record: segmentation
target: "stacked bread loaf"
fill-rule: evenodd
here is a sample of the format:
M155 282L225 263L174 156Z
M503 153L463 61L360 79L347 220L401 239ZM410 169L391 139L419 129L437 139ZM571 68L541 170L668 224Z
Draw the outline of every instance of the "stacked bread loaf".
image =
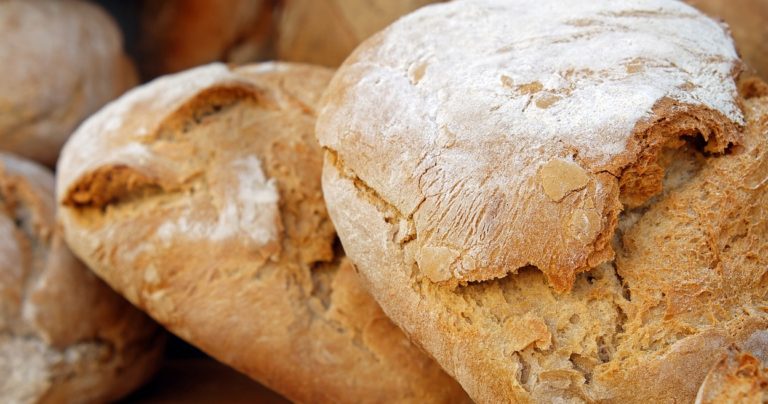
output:
M768 386L768 164L768 86L760 78L759 12L740 20L706 0L454 0L347 1L257 0L142 2L138 55L145 78L173 72L130 90L94 112L136 82L115 24L100 10L80 0L11 0L0 4L1 55L31 63L14 65L0 94L0 148L56 166L56 173L12 154L0 154L0 402L101 402L119 399L148 379L160 364L165 333L151 319L215 359L295 402L403 403L590 402L763 402ZM165 398L198 368L191 362L187 369L166 365L159 380ZM733 23L734 27L708 17L688 3ZM284 61L234 65L275 56ZM336 71L295 61L341 67ZM213 399L237 400L238 392ZM62 48L77 41L89 46Z

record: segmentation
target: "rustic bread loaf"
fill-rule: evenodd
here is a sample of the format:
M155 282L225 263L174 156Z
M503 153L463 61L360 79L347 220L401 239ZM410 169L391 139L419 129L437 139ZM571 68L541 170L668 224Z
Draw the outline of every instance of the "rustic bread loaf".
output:
M414 347L361 287L354 269L335 244L335 232L326 212L320 186L322 152L314 136L315 106L332 73L317 67L283 64L252 65L231 70L219 63L158 79L125 95L83 124L65 148L59 165L58 194L66 236L74 251L115 288L165 326L204 351L298 402L460 402L468 400L460 387L429 358Z
M161 356L164 338L158 326L112 290L83 266L68 250L55 223L54 179L50 172L34 163L0 152L0 401L11 403L67 403L104 402L117 399L139 386L154 372Z
M554 0L479 0L428 6L402 19L361 45L336 73L321 103L316 133L326 151L323 186L330 214L349 258L357 265L367 286L387 314L456 378L475 401L650 402L692 402L706 373L728 346L768 332L766 259L768 255L767 178L768 99L742 100L737 93L738 56L724 28L682 2L657 0L570 1L567 7ZM750 94L759 95L761 86L753 83Z
M761 77L768 80L768 2L764 0L686 0L686 1L713 17L720 18L727 22L739 50L743 58L748 65L756 70Z
M142 3L139 40L139 51L141 56L139 66L145 78L151 78L161 75L176 72L196 66L216 61L224 61L240 63L258 60L269 56L273 37L273 0L165 0L163 1L146 1Z
M107 102L135 84L136 77L132 64L123 53L121 35L111 18L98 7L83 1L23 0L8 0L0 2L0 60L4 61L0 74L0 149L33 159L47 165L53 165L64 142L80 122Z
M399 17L428 4L437 2L439 0L284 0L280 7L276 46L277 55L282 60L317 64L334 67L339 65L359 43L395 20Z
M738 347L732 347L708 373L696 397L695 404L721 404L725 403L744 404L760 404L768 402L768 371L759 359L747 352L742 352ZM768 348L768 341L763 340L758 342L761 356L765 358Z

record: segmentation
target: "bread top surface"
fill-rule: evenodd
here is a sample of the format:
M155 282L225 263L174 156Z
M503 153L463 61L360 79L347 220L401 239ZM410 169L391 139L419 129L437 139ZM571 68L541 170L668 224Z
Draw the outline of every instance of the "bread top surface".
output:
M132 65L123 52L121 35L114 21L97 6L82 1L8 0L0 3L0 59L6 61L0 75L0 149L22 155L48 165L54 165L59 150L68 136L83 119L136 82L136 76Z
M279 60L316 64L335 67L341 64L358 44L400 17L437 0L292 0L283 3L280 8L276 44Z
M55 223L54 179L50 172L33 162L0 152L0 362L4 363L0 368L0 394L6 398L39 401L53 400L113 400L132 390L154 371L162 346L158 327L100 280L77 260L67 248Z
M741 69L738 56L724 27L681 2L624 0L611 2L576 1L562 7L553 1L517 1L479 0L427 6L405 17L361 45L337 72L323 100L317 126L320 143L336 154L336 160L385 201L408 223L407 237L417 239L419 271L436 282L458 284L501 277L529 265L539 267L558 290L569 290L576 275L614 257L610 242L622 204L636 206L659 192L664 170L657 158L662 149L680 147L679 137L702 135L710 152L719 153L740 142L739 127L745 121L736 99L735 75Z
M733 403L741 403L760 404L768 401L768 370L760 359L747 352L742 352L737 348L733 346L709 372L697 395L695 403L700 404ZM764 344L768 341L760 341Z
M418 243L402 235L408 224L398 218L391 207L336 161L334 152L326 155L323 184L329 211L348 256L355 262L366 285L388 315L455 377L476 402L497 402L503 398L525 402L692 402L707 372L732 343L764 356L768 324L765 305L768 288L765 270L768 251L766 218L763 207L768 203L768 97L743 101L747 121L741 148L723 156L713 156L692 145L662 153L667 169L662 192L641 206L622 212L612 242L617 259L577 276L572 291L558 294L536 268L526 268L513 276L456 287L433 282L418 270Z
M327 215L320 185L322 151L314 136L315 106L333 72L322 68L284 64L263 64L230 69L218 63L155 80L126 94L84 123L65 148L59 165L58 194L66 236L75 251L117 290L177 334L221 360L298 402L466 401L466 394L430 359L411 345L358 283L353 267L334 246L335 232Z

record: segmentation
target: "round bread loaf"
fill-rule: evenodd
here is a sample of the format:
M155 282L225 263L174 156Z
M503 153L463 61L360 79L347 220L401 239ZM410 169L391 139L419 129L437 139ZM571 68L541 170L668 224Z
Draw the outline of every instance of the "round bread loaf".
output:
M21 0L0 1L0 60L4 61L0 73L0 148L51 166L55 163L60 149L70 134L83 119L136 83L136 76L132 65L123 52L120 32L110 17L98 7L83 1Z
M278 26L276 50L279 58L287 61L311 63L335 67L342 63L358 44L399 17L430 3L434 3L440 0L284 0L281 6Z
M156 80L125 95L83 124L65 148L59 165L58 194L66 236L73 250L117 290L179 336L289 398L301 402L466 402L466 394L439 366L413 346L361 287L354 269L335 244L335 232L326 212L320 186L322 152L314 136L315 106L332 73L317 67L280 64L253 65L230 70L219 63Z
M162 1L146 1L142 3L139 46L141 57L139 65L145 78L151 78L219 60L240 63L258 60L268 56L271 45L273 21L273 1L257 0L166 0Z
M386 313L453 375L475 401L654 402L692 401L706 373L726 347L768 333L766 312L768 235L766 206L768 99L742 100L736 89L739 60L725 28L681 2L660 0L570 1L566 7L554 0L477 0L429 6L409 15L362 44L336 73L321 102L316 132L326 151L323 187L330 214L347 254Z
M105 402L116 400L140 385L155 371L162 355L164 335L156 324L118 295L88 270L68 250L55 223L54 179L50 172L34 163L0 152L0 399L10 403L72 403Z
M737 347L732 347L710 371L707 375L697 395L695 404L745 403L758 404L768 402L768 371L759 359L747 352L741 352ZM762 340L757 348L761 350L760 355L765 358L768 348L768 341Z
M762 0L686 0L686 1L713 17L722 18L728 25L743 59L752 68L764 79L768 79L768 1Z

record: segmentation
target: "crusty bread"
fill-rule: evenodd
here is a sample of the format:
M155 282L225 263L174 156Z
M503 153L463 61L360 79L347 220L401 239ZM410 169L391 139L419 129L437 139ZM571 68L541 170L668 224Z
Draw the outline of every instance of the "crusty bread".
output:
M454 284L498 278L530 264L539 268L558 291L569 290L576 275L614 257L610 242L622 204L638 207L659 191L664 171L657 157L662 149L680 147L680 138L701 133L708 153L720 153L739 140L743 117L736 101L735 73L741 65L725 29L685 4L658 0L641 5L632 0L605 3L581 0L566 8L550 2L489 0L429 6L402 19L360 47L342 67L329 88L318 124L320 140L341 163L395 208L408 223L400 237L414 238L420 271L434 281Z
M549 0L507 1L480 0L429 6L402 19L361 45L337 72L321 102L316 134L327 151L322 185L330 213L347 254L359 268L364 282L387 314L434 357L478 402L525 401L692 402L704 376L728 345L768 333L766 266L768 262L767 167L768 99L739 99L735 78L740 63L725 29L679 1L570 1L567 7ZM752 84L753 96L764 87Z
M284 0L280 6L276 49L279 59L296 62L311 63L334 67L339 65L359 43L397 19L397 18L421 7L440 0Z
M141 56L139 66L145 78L152 78L160 75L177 72L196 66L216 61L224 61L240 63L258 60L270 56L273 25L273 0L173 0L153 1L142 2L139 41L139 51Z
M713 17L720 18L727 22L739 50L743 58L748 65L756 70L763 79L768 79L768 1L762 0L686 0L686 1Z
M33 159L49 166L54 165L60 149L70 134L81 121L104 104L135 84L136 75L132 65L123 52L120 32L110 17L96 6L83 1L27 0L5 0L0 3L0 59L3 63L0 73L0 149Z
M731 347L727 353L723 355L723 359L716 363L707 375L698 392L695 403L700 404L760 404L768 402L768 370L759 359L747 352L743 352L736 347ZM760 342L763 355L768 348L768 341L762 340Z
M332 72L316 67L281 64L252 65L231 70L219 63L158 79L127 94L84 123L65 148L59 164L58 193L66 236L73 250L117 290L179 336L293 400L303 402L460 402L468 399L459 386L430 359L414 347L360 286L354 268L334 246L335 232L327 215L320 187L322 152L314 137L315 105Z
M83 266L68 250L55 223L54 179L50 172L34 163L0 152L0 401L8 403L67 403L104 402L118 399L138 386L154 372L161 356L164 338L156 324L118 295Z

